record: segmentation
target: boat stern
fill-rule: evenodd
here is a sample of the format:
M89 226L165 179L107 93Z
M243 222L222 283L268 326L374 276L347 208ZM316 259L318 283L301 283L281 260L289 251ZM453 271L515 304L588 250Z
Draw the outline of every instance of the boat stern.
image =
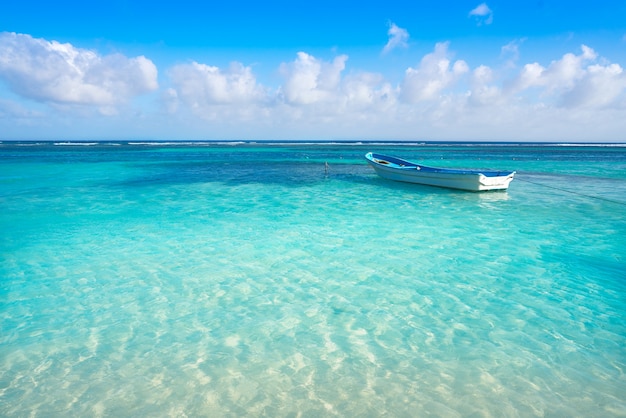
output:
M477 191L502 190L508 189L509 185L514 178L515 172L508 173L504 173L500 176L486 176L480 173L479 178Z

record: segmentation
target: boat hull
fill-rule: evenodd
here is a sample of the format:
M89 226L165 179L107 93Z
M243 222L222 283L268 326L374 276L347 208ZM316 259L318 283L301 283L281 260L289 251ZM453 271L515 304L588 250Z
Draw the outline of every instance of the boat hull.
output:
M425 185L471 191L506 190L516 174L513 170L504 172L485 170L462 170L428 167L397 158L380 154L368 153L366 159L380 177L391 180Z

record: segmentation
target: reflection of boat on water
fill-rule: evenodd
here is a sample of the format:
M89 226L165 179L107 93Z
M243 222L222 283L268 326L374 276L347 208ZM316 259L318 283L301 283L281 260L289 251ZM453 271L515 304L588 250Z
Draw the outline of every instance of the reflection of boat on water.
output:
M479 202L483 203L496 202L505 201L510 199L510 197L508 193L479 193L475 194L470 194L477 196Z
M391 180L471 191L503 190L507 189L515 174L515 171L472 170L441 168L432 167L421 165L395 157L370 152L364 156L379 176Z

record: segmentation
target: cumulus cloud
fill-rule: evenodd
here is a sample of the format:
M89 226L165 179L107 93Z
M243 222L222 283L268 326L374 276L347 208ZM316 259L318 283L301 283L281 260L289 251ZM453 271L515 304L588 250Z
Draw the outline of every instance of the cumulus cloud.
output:
M405 77L401 87L401 96L404 101L412 103L437 99L448 88L454 85L462 75L468 72L469 68L465 61L458 60L451 64L448 51L448 42L436 44L434 52L428 54L423 57L418 68L408 68L405 73Z
M0 33L0 78L4 79L12 91L23 97L43 102L62 104L95 105L107 109L138 95L154 90L158 87L157 80L157 69L151 61L143 56L129 58L119 54L101 56L92 51L77 48L68 43L62 43L33 38L27 34Z
M281 64L281 71L286 80L278 90L276 98L277 110L284 111L283 115L318 129L321 124L330 123L338 129L342 126L353 126L356 122L361 126L374 126L376 122L387 117L396 104L397 90L380 74L365 72L356 72L343 75L348 57L344 55L337 56L331 61L325 61L300 51L294 61Z
M371 73L361 73L346 78L343 82L343 97L347 108L355 110L372 109L376 111L386 111L396 103L396 90L386 81L382 75Z
M337 95L341 77L341 73L345 68L345 64L348 58L345 54L337 57L331 62L325 62L317 59L311 55L303 52L298 52L296 60L290 63L285 63L281 65L281 74L286 78L281 90L287 103L299 105L304 105L324 101L328 101Z
M399 27L394 23L390 23L390 26L388 32L389 39L382 52L385 54L396 48L401 47L407 47L408 45L409 34L407 30Z
M168 72L175 90L167 92L171 97L175 96L192 107L202 107L210 105L238 104L255 102L263 99L263 88L257 84L256 79L252 72L251 68L236 62L232 63L228 69L224 70L214 66L194 62L175 66Z
M322 60L304 52L298 52L294 61L282 63L279 67L279 73L285 78L278 89L270 89L258 83L251 68L235 62L227 69L195 62L174 66L167 72L172 85L161 93L164 109L171 114L184 112L187 108L201 118L214 121L227 119L232 123L238 120L251 120L255 118L277 121L296 120L308 117L310 122L320 118L337 117L374 108L383 109L394 104L396 92L381 74L362 72L343 76L348 57L340 54L329 61Z
M495 83L495 78L493 70L490 67L482 65L473 70L470 81L469 103L473 105L490 106L500 103L502 98L501 90Z
M493 22L493 11L488 7L486 3L482 3L475 8L469 12L469 16L474 18L479 26L483 24L488 25Z
M626 78L623 70L621 66L617 64L611 64L606 66L598 65L592 65L587 68L585 74L579 82L561 96L561 104L566 107L594 107L599 108L616 106L620 104L619 100L626 89Z
M541 95L544 99L554 98L556 105L567 107L589 106L594 107L609 106L615 104L626 88L626 79L622 67L617 64L610 64L604 65L595 63L598 56L594 50L582 44L581 54L577 55L570 53L565 54L560 60L553 61L547 68L538 63L526 64L509 87L510 92L514 94L535 88L540 89Z
M212 121L221 121L227 124L233 124L243 120L247 121L260 114L259 110L268 98L267 89L258 83L252 69L238 62L233 62L227 69L195 62L173 66L168 72L172 86L163 92L162 99L167 112L172 114L177 112L183 114L188 110L202 119Z
M407 68L401 80L389 80L382 74L348 67L348 56L342 54L325 60L302 51L276 67L283 80L278 87L268 88L257 79L252 67L236 62L224 68L193 61L168 68L166 84L160 92L163 108L169 114L143 112L144 123L115 127L114 120L122 124L137 120L131 113L118 118L101 118L100 125L127 132L129 128L144 136L143 129L152 129L155 137L162 137L161 128L172 137L277 139L330 138L467 139L550 140L555 131L564 137L579 138L599 123L614 138L623 139L624 122L621 116L626 106L626 75L621 64L613 63L583 44L580 51L565 54L551 62L520 62L520 50L524 40L520 39L501 47L501 68L481 65L472 68L462 59L454 59L447 42L436 44L431 52L417 58L418 65ZM0 97L0 134L24 137L22 126L34 126L39 134L50 126L60 126L63 131L70 124L49 113L47 104L78 104L79 118L72 121L72 128L80 124L88 134L98 122L87 106L96 106L101 113L114 112L119 103L157 88L155 65L144 57L129 58L119 54L104 56L66 44L3 32L0 36L0 82L17 94L10 100ZM402 39L401 29L390 25L390 39Z

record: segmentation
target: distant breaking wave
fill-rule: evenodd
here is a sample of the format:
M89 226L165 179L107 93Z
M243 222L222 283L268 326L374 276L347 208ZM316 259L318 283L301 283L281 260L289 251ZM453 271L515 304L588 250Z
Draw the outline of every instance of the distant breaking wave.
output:
M466 141L406 141L382 140L338 141L310 140L306 141L292 140L262 140L214 141L210 140L202 141L71 141L54 141L38 140L16 141L0 141L0 146L81 146L85 147L94 146L135 146L158 147L181 147L200 146L204 147L217 146L348 146L383 146L416 147L432 146L437 147L488 147L492 146L505 147L608 147L621 148L626 147L626 143L592 143L560 142L522 142Z
M56 142L52 145L59 146L92 146L97 145L100 143L96 142Z

